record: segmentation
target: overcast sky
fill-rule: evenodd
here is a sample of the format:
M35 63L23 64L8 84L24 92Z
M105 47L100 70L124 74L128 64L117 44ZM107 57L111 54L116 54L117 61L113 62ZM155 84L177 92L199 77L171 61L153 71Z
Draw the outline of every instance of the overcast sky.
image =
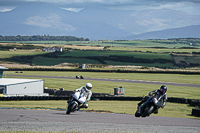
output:
M78 11L87 7L100 7L112 9L125 10L135 10L162 9L169 9L182 11L187 13L190 14L196 15L200 15L200 0L0 0L0 12L3 12L10 11L18 6L23 5L43 3L57 5L64 9L75 10L73 11Z

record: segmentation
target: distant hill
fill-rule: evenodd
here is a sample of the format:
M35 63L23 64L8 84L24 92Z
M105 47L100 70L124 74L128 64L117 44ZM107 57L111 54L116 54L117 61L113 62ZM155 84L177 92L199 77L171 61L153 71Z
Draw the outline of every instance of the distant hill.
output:
M187 37L198 37L199 31L200 19L200 15L190 15L180 11L163 9L161 10L123 10L100 8L86 8L78 12L74 12L62 9L59 6L51 5L34 4L32 5L19 6L13 10L8 12L0 12L0 35L5 36L15 36L19 35L23 36L26 35L30 36L35 35L65 36L73 36L87 38L91 40L110 39L123 39L130 38L128 39L145 38L172 38L176 37L180 38ZM183 28L176 28L181 27Z
M160 31L149 32L141 34L129 36L125 38L128 40L139 39L160 39L177 38L190 38L188 37L196 38L200 38L200 25L192 25L194 26L190 26L178 28L169 29Z

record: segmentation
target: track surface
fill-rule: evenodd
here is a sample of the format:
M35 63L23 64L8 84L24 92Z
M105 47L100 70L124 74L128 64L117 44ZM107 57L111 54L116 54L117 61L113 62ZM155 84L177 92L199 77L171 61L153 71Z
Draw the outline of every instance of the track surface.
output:
M106 113L85 112L83 111L76 112L69 115L65 115L65 111L39 110L12 109L0 109L0 131L39 131L62 132L119 132L152 132L167 133L165 132L172 133L176 132L185 133L200 133L200 120L198 119L175 118L165 117L151 116L147 118L137 118L133 115L124 114Z
M102 78L85 78L85 80L89 80L104 81L119 82L137 83L150 84L158 84L162 85L163 84L168 85L179 86L192 87L196 87L200 88L200 85L196 84L192 84L176 83L166 82L152 81L136 80L119 79L114 79ZM8 75L6 76L21 77L29 77L44 78L50 78L65 79L75 79L75 77L67 77L51 76L44 76L28 75Z

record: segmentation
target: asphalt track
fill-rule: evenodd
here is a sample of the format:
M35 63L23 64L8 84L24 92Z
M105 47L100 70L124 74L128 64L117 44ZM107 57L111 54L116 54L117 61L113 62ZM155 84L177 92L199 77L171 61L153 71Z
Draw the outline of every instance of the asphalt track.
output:
M167 82L153 81L136 80L120 79L116 79L100 78L84 78L84 80L90 80L103 81L118 82L136 83L149 84L167 85L178 86L191 87L195 87L200 88L200 85L196 84L192 84L178 83ZM75 79L75 77L71 77L55 76L45 76L29 75L8 75L6 76L19 77L27 77L42 78L50 78L65 79Z
M133 115L126 114L106 113L89 112L81 111L73 113L69 115L65 115L65 111L51 110L37 110L15 109L0 109L0 131L33 131L39 132L43 131L48 132L140 132L153 133L157 132L162 133L172 133L176 132L183 133L200 133L200 120L198 119L175 118L165 117L152 116L145 118L137 118Z

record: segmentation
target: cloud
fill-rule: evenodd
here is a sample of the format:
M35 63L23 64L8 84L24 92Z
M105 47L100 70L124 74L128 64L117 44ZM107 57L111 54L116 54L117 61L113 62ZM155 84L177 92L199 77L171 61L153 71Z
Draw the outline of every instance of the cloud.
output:
M121 3L125 3L133 1L137 1L135 0L24 0L24 3L25 2L38 2L53 3L60 3L64 4L63 3L67 4L76 3L106 3L110 4ZM20 0L22 1L23 1L23 0Z
M3 6L15 6L33 4L39 4L43 3L48 4L55 4L63 8L73 11L77 12L77 9L91 7L100 7L113 9L124 10L151 10L166 9L182 11L191 14L196 15L200 15L200 0L152 0L0 0L0 5ZM0 9L2 11L9 11L9 8L5 9Z
M11 11L17 7L10 6L12 7L6 7L8 6L3 7L5 6L0 6L0 12L6 12Z
M73 31L77 29L71 25L63 23L61 20L61 16L60 18L57 14L52 14L54 13L50 14L48 14L50 15L45 17L43 16L37 16L29 17L24 23L28 25L37 26L43 28L51 28L61 30L68 31L66 32L71 31Z
M134 10L138 11L145 10L159 10L164 9L175 10L185 12L189 14L198 15L200 15L200 3L195 3L191 1L187 1L173 2L165 2L167 1L162 2L150 1L152 0L149 1L137 2L129 4L124 4L116 6L112 6L108 7L111 9L118 10Z
M76 13L84 9L85 8L67 8L59 7L62 9L69 11L76 12Z

